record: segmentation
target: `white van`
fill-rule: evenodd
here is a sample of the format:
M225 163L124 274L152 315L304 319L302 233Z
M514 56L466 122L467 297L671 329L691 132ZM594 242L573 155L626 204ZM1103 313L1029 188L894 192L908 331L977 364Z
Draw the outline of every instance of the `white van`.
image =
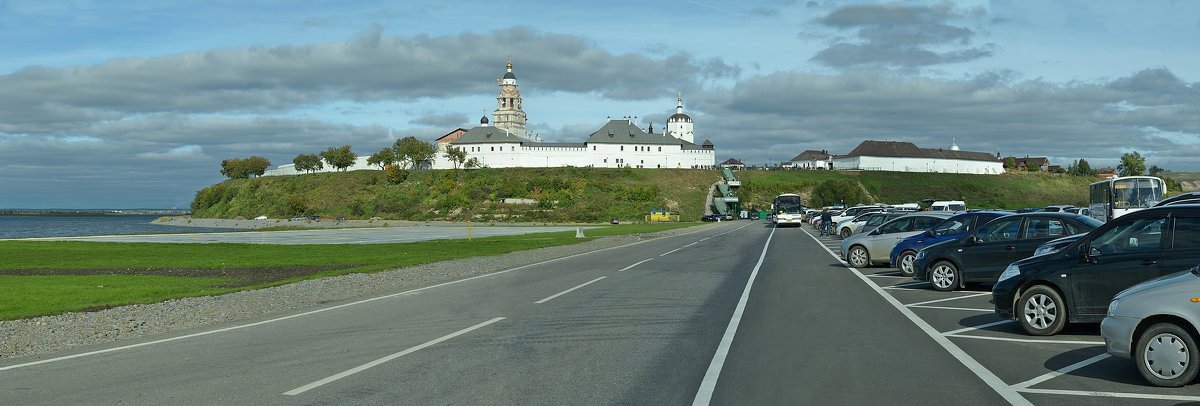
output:
M931 204L930 209L932 211L966 211L965 201L935 201Z

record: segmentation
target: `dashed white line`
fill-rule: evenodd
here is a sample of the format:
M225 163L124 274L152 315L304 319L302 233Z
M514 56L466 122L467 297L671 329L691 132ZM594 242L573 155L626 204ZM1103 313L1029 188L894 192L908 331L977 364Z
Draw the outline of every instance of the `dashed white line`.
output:
M979 339L985 340L1030 343L1064 344L1085 345L1104 345L1104 341L1088 341L1066 340L1034 339L1028 339L1001 337L982 336L972 335L948 334L943 334L947 337Z
M1044 389L1019 389L1018 391L1023 393L1082 396L1119 398L1133 399L1165 400L1170 401L1181 401L1200 402L1200 396L1165 395L1111 392L1087 391Z
M963 299L967 298L983 296L992 294L989 291L988 293L979 293L967 295L953 297L940 299L932 300L921 302L908 304L907 306L917 306L941 302Z
M863 274L840 258L838 260L878 294L949 353L1007 401L1014 405L1033 405L1028 400L993 373L973 358L909 309L873 282ZM832 256L837 257L831 250L826 249ZM809 234L810 238L818 239Z
M914 308L930 309L949 310L967 311L978 312L984 312L989 313L994 312L994 309L965 308L957 307L931 306L919 305L906 305L907 307Z
M337 374L297 388L283 393L284 395L295 396L318 387L338 380L389 361L420 350L494 323L506 319L503 317L497 317L492 319L455 332L390 355Z
M1110 358L1110 354L1103 353L1098 355L1040 376L1011 386L1016 389L1025 389L1065 374L1069 373L1084 367L1104 360Z
M977 330L999 325L1011 323L1016 322L1013 320L1002 320L994 322L973 326L964 328L943 333L943 335L953 335L969 331Z
M636 267L636 266L649 261L653 259L654 258L649 258L651 259L646 259L628 266L617 271L618 272L622 272L630 269Z
M697 406L705 406L710 403L719 376L737 330L746 305L751 288L764 261L770 243L777 228L772 228L763 248L758 261L751 273L725 332L702 381L692 405Z
M678 251L682 249L683 248L679 248L671 250L659 255L659 257L662 257Z
M598 281L607 278L604 276L602 276L592 280L568 289L540 300L533 303L541 304L553 299L571 292Z

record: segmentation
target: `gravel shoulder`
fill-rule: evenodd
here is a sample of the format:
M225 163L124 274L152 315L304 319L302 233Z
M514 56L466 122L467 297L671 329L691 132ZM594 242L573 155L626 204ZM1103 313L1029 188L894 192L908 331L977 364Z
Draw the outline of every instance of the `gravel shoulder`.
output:
M0 321L0 359L31 357L83 346L107 343L174 332L270 315L392 293L485 274L552 259L631 243L646 239L693 232L704 225L647 234L604 237L584 243L525 251L496 256L461 259L403 268L371 274L353 274L304 281L271 288L212 296L177 299L160 303L124 306L92 312L80 312L18 320Z

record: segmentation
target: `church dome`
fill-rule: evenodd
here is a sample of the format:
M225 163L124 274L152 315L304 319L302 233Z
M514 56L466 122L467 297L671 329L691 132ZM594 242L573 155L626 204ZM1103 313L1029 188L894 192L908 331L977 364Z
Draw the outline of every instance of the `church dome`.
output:
M489 123L489 121L486 115L481 117L480 122L481 125L485 125Z
M693 120L687 114L681 113L677 113L668 117L668 122L690 122Z
M515 75L510 71L504 74L503 79L516 79Z

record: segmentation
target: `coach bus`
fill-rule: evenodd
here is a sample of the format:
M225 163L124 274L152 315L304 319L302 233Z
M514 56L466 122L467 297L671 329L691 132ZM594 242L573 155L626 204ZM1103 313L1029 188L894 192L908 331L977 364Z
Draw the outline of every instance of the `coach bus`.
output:
M803 212L803 206L799 195L795 194L781 194L775 198L772 204L772 212L774 215L774 222L776 226L791 224L799 225L803 224L802 216Z
M1089 202L1090 216L1098 220L1106 222L1128 213L1150 207L1164 198L1165 184L1161 178L1149 176L1128 176L1126 177L1114 177L1093 183L1089 186Z

